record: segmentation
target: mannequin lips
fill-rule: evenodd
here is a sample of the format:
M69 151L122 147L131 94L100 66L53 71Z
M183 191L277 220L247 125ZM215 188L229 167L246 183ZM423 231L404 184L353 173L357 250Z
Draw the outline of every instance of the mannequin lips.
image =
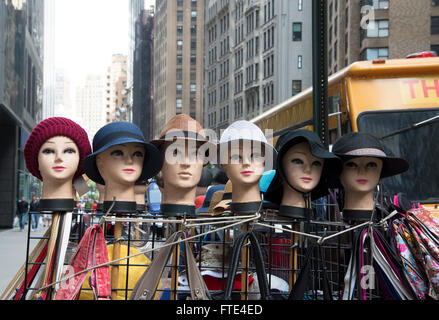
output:
M136 172L135 171L134 169L124 169L123 171L126 173L132 174Z
M368 182L368 180L364 179L360 179L356 180L357 183L362 184L367 184Z
M245 176L249 176L253 174L255 172L251 171L244 171L240 173Z
M58 171L56 172L61 172L65 170L66 168L62 166L56 166L52 168L54 169L52 170Z
M313 181L313 179L309 177L303 177L300 179L304 182L308 183Z
M190 177L193 175L189 172L179 172L178 175L184 177Z

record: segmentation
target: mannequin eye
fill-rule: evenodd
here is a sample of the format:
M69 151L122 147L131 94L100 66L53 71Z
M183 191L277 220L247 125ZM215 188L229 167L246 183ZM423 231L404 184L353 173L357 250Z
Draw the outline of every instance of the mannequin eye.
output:
M136 157L143 158L143 156L144 156L142 152L138 151L136 152L134 152L133 156Z
M54 153L54 150L49 148L46 148L42 150L42 153L45 154L49 154Z
M304 162L300 159L296 158L294 159L293 160L292 158L291 163L298 165L304 164L302 163Z
M350 162L345 163L345 167L352 168L356 168L359 166L354 162L350 161Z
M314 166L318 167L322 167L322 163L319 161L315 161L311 164Z
M122 156L124 155L123 151L122 151L118 149L113 151L112 151L110 155L113 156Z
M241 157L237 154L234 154L230 156L230 160L237 161L239 161Z
M374 168L378 167L377 163L373 162L368 162L370 163L367 163L366 167L369 168Z
M64 153L75 154L76 154L76 150L72 148L68 148L64 150Z

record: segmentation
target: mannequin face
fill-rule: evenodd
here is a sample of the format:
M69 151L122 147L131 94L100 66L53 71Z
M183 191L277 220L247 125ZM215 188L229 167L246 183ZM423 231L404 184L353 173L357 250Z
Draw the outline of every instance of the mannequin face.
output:
M324 159L322 159L315 157L311 154L308 142L302 142L291 147L285 154L282 159L282 165L286 178L291 185L298 190L306 193L312 191L319 183L324 163ZM290 188L285 182L283 187Z
M102 177L106 183L106 185L111 184L127 185L129 186L133 185L139 178L142 172L145 154L145 149L143 145L139 143L127 143L114 146L97 155L96 160L97 167Z
M42 145L38 154L38 158L39 170L44 182L53 181L63 182L62 181L72 180L77 170L80 159L79 149L73 140L64 136L56 136L49 139Z
M358 157L344 162L343 166L343 170L341 175L340 180L344 188L346 193L353 192L372 193L378 184L380 179L381 172L383 165L383 163L381 159L369 157Z
M162 176L165 189L169 187L180 189L192 189L196 187L201 177L203 165L203 159L200 157L197 158L197 148L195 144L191 145L182 140L183 141L170 142L165 143L164 148L165 152L162 170Z
M264 172L264 154L259 150L251 150L251 148L244 148L241 142L239 146L240 147L232 145L229 150L229 157L227 162L223 164L224 169L227 175L232 182L234 186L241 185L251 185L258 184Z

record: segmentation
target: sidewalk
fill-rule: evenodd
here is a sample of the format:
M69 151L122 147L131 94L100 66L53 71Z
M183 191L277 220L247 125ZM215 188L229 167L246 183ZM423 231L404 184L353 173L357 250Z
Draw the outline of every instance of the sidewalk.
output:
M28 224L22 232L19 228L7 229L0 229L0 259L1 263L0 274L0 293L2 293L21 267L26 262L26 253L28 230ZM31 237L42 237L48 228L43 226L41 222L36 231L31 231ZM30 253L37 243L38 243L39 239L31 239L29 243L30 247L29 251Z

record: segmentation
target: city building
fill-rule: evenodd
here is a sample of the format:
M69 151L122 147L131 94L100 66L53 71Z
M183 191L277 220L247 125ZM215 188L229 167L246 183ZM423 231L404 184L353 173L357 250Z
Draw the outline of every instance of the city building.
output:
M76 113L81 120L81 124L88 134L91 143L94 136L99 129L106 124L105 111L105 99L104 95L105 89L105 79L103 75L88 75L84 85L76 88Z
M108 67L105 82L105 108L106 116L105 114L106 123L117 121L127 121L131 122L131 111L129 106L127 103L127 56L120 54L112 54L112 64Z
M0 160L0 228L11 228L16 213L17 201L23 195L29 200L33 194L40 196L41 190L41 183L27 171L24 160L23 150L28 137L35 125L42 120L43 88L44 25L44 0L35 0L33 1L0 1L0 144L2 148Z
M132 107L133 105L133 123L137 125L142 131L145 137L148 141L153 139L153 24L154 19L152 10L143 10L136 21L134 54L133 63L133 85L131 90L133 98Z
M311 1L295 0L239 0L235 1L223 0L206 0L205 11L205 60L204 93L204 126L216 130L219 136L220 131L236 120L253 118L312 85L312 31L311 16L312 12Z
M55 12L56 0L44 0L44 8L45 12L44 19L44 78L43 84L44 86L43 99L43 119L45 119L54 116L55 112L55 67L54 63L55 59Z
M345 1L335 0L328 0L328 44L329 74L334 73L356 61L363 60L404 58L410 54L423 51L433 50L439 53L439 0L421 0L417 1L405 0L349 0Z
M60 116L67 113L70 114L74 113L73 107L72 94L72 85L70 77L68 73L65 69L61 68L56 68L55 71L54 96L54 116Z
M154 55L153 59L154 63L153 73L154 111L153 116L154 120L153 135L157 137L166 123L177 114L186 114L202 123L203 79L204 0L177 0L173 1L157 0L154 15Z

